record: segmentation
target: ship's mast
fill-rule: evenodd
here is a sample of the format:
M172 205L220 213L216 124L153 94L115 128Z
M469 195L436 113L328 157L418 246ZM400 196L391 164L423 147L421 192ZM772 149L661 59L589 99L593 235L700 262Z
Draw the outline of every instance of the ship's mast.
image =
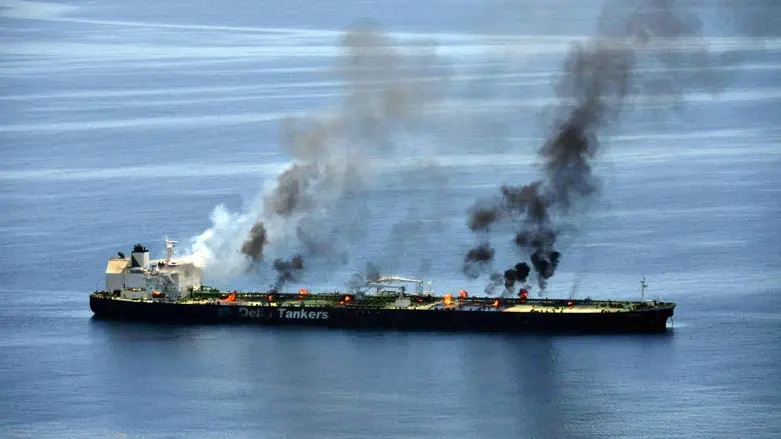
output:
M175 253L175 248L177 241L169 240L167 236L165 239L166 259L166 263L170 263L174 257Z
M647 284L645 276L644 275L640 281L641 291L640 290L641 296L641 301L644 301L644 292L648 284Z

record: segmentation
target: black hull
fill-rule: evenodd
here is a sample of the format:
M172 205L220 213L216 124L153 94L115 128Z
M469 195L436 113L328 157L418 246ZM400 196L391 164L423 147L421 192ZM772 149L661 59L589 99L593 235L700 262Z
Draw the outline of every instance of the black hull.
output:
M131 301L92 296L90 298L90 307L97 318L145 321L164 323L248 323L272 325L315 326L334 328L364 328L414 330L531 332L631 333L650 332L662 332L666 330L666 322L673 314L673 307L653 308L627 312L584 313L506 312L478 311L384 309L293 307L273 307L218 304L189 304Z

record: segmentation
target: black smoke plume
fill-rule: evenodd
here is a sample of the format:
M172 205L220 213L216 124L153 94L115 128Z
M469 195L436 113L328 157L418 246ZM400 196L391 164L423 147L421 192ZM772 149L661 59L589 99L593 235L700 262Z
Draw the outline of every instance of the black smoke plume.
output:
M263 261L263 250L268 241L265 228L262 222L256 222L249 232L247 237L241 247L241 252L250 257L254 261Z
M294 281L292 282L298 281L300 272L304 267L302 255L296 255L289 260L279 259L274 260L273 267L277 273L277 277L271 289L278 292L286 282Z
M516 264L513 268L509 269L504 272L504 281L505 289L509 290L513 288L516 282L521 283L526 282L531 270L528 264L524 262L521 262Z
M466 275L472 278L477 278L481 272L490 262L493 259L495 251L488 243L478 245L478 246L468 251L465 257L463 271Z
M686 80L673 72L676 65L691 65L709 57L701 50L666 50L676 39L697 35L699 22L677 8L674 0L643 0L638 2L609 3L599 25L606 35L573 45L564 62L564 74L555 88L559 97L558 116L549 137L538 149L538 156L542 164L543 178L528 184L501 186L499 196L489 200L479 200L468 212L467 226L478 235L479 245L467 252L464 273L472 278L488 265L495 254L487 239L493 224L499 221L508 221L518 229L514 242L523 258L529 258L541 289L545 288L546 280L553 277L562 255L554 246L560 232L554 221L582 212L578 207L587 207L599 192L600 182L593 172L592 163L600 151L599 135L604 128L617 119L626 103L638 93L679 93ZM647 55L662 66L661 72L647 78L640 77L636 67L639 58ZM505 271L505 286L513 286L517 279L515 268ZM496 280L493 275L488 287L494 288Z

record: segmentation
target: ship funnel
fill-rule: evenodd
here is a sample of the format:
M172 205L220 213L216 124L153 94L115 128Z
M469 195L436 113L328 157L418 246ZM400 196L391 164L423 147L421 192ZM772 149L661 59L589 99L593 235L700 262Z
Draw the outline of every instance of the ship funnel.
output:
M131 256L131 267L147 267L149 264L149 252L147 248L140 244L136 244L133 249Z

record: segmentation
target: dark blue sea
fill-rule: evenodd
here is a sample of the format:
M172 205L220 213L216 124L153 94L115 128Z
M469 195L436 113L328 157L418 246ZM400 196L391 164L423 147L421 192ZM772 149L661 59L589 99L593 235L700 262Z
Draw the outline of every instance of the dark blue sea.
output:
M328 242L339 260L312 262L288 288L341 288L370 261L385 273L429 279L436 291L481 293L488 278L468 279L460 272L464 254L476 241L467 227L467 209L478 199L497 195L500 184L528 184L541 174L538 150L555 120L555 84L571 44L597 34L603 4L597 0L459 1L183 1L152 2L107 0L51 2L0 1L0 438L781 438L781 4L775 0L690 2L682 13L698 23L699 37L688 42L693 51L707 51L710 62L675 67L681 78L630 104L620 119L601 132L601 149L593 165L601 193L589 205L564 220L561 263L545 292L552 297L639 299L640 278L649 282L644 296L678 303L666 334L621 336L373 332L231 326L169 326L93 321L87 296L103 286L106 259L140 241L160 258L165 236L178 240L181 253L224 216L235 219L255 208L293 156L282 129L289 117L318 117L341 108L346 91L340 71L342 35L353 26L374 26L401 51L428 50L436 59L438 100L426 103L409 128L387 130L381 139L394 145L370 151L361 169L360 201L329 211L320 218L333 226ZM242 276L214 275L205 282L227 289L266 289L273 274L262 268ZM510 229L495 236L497 270L515 262ZM642 63L640 70L653 73L665 67ZM285 257L289 248L282 245L271 249Z

